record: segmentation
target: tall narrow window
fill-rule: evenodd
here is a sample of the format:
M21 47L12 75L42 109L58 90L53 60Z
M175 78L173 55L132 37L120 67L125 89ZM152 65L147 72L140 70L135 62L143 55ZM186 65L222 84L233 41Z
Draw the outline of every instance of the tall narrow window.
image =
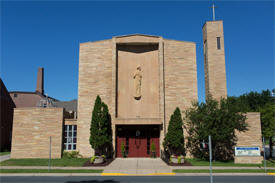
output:
M65 125L64 128L64 150L76 150L77 136L77 126L75 125Z
M220 42L220 37L217 37L217 49L221 49Z
M206 55L207 49L207 40L204 40L204 45L203 43L204 49L203 48L204 51L204 55Z

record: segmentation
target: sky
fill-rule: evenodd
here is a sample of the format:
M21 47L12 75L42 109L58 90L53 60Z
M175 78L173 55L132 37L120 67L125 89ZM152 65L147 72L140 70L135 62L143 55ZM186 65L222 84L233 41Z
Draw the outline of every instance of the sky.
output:
M44 67L44 85L45 93L54 98L65 101L77 99L78 85L79 44L85 42L110 39L114 36L138 33L161 36L168 39L196 42L197 55L198 97L199 101L205 101L203 56L202 43L202 27L205 22L213 20L211 6L214 1L1 1L0 7L1 11L0 45L1 55L0 76L9 91L35 91L38 67ZM252 91L259 91L275 88L274 44L275 40L274 1L226 1L218 0L214 2L217 7L215 11L216 20L223 20L224 28L225 51L227 86L228 96L237 96Z

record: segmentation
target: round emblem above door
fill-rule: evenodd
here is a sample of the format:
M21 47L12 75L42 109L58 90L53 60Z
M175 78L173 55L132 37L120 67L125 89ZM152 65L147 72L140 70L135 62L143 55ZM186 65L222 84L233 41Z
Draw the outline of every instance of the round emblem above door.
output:
M137 137L140 136L140 131L138 130L137 129L136 134Z

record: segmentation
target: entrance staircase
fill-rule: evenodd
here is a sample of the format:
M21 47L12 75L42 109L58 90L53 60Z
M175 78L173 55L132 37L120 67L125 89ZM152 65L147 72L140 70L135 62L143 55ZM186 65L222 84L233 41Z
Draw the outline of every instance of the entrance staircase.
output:
M172 176L172 169L159 158L116 158L113 162L104 169L103 175L167 175L171 174Z

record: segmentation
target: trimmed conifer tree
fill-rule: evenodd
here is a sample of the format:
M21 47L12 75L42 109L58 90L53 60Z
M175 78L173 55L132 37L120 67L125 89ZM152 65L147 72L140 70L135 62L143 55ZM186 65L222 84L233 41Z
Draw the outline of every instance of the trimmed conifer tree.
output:
M94 106L92 114L92 117L90 129L90 143L91 147L95 150L95 155L102 155L102 154L106 155L107 152L112 143L112 136L111 123L111 119L107 105L101 101L101 97L97 96Z
M168 128L168 131L164 139L163 145L165 150L169 152L170 155L185 155L184 140L183 127L183 123L181 115L180 109L177 107L172 115L171 115Z

